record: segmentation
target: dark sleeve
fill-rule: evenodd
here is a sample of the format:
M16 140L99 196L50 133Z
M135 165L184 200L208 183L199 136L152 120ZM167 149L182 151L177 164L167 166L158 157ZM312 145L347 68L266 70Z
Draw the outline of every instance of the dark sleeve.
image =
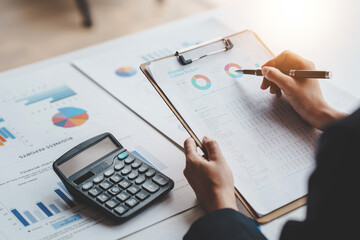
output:
M234 239L238 240L247 239L255 240L266 239L258 229L255 221L247 217L239 212L232 209L221 209L210 213L202 217L193 223L190 229L184 237L184 240L190 240L194 239L199 240L230 240Z
M360 136L360 109L355 113L331 126L326 129L323 134L320 141L317 156L317 165L315 170L311 176L309 182L307 213L306 219L302 222L296 221L290 221L286 223L282 231L281 240L300 239L360 239L360 235L355 224L356 221L350 220L359 214L359 186Z

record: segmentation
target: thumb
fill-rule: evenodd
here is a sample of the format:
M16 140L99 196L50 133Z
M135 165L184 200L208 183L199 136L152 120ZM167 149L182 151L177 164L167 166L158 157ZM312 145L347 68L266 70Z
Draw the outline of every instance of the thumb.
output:
M275 83L280 89L284 90L288 88L291 83L293 83L294 79L291 77L286 75L276 68L266 66L262 68L262 73L264 78L265 78L271 82Z

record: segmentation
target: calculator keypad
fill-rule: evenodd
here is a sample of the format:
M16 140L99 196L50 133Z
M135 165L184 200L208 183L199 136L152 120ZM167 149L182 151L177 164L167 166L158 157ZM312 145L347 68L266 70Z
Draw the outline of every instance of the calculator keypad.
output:
M97 176L81 185L80 189L91 197L95 201L116 216L128 216L140 209L152 201L163 193L168 191L173 187L173 183L171 180L140 159L125 151L115 156L115 159L113 165ZM172 185L170 185L170 180Z
M117 199L123 202L124 201L131 197L131 195L126 192L123 192L119 194L116 196L116 200Z

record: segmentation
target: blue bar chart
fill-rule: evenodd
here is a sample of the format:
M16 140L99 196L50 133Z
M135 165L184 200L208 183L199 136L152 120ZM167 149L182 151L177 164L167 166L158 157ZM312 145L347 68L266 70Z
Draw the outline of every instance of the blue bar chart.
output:
M16 138L6 127L2 127L1 129L0 127L0 146L4 146L6 142L10 139L14 139Z
M12 209L11 211L14 215L25 227L29 225L28 221L19 213L17 209Z
M50 103L53 103L67 98L76 95L76 92L75 92L67 86L63 85L52 89L35 94L18 100L15 102L20 102L25 101L25 105L29 105L42 101L50 99Z
M59 189L56 189L55 192L57 195L71 207L74 207L76 204L68 197L64 194L64 192Z
M62 188L63 185L64 189L65 190L58 188L54 190L56 198L50 204L46 204L42 201L36 202L32 208L32 211L28 210L20 211L16 208L11 209L11 212L21 224L25 227L38 222L44 220L69 209L76 206L76 203L72 200L70 195L63 184L63 183L59 182L58 185Z
M43 213L49 217L53 216L52 212L50 212L50 211L42 202L38 202L36 205L43 211Z

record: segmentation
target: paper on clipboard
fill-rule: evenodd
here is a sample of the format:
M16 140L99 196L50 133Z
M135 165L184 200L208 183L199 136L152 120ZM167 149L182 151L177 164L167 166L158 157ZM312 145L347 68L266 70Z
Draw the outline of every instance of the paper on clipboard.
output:
M285 99L274 99L272 95L260 90L261 78L238 74L233 71L241 67L246 68L259 67L273 56L262 44L251 31L248 31L230 38L234 45L233 50L210 56L186 66L180 65L176 57L171 57L151 63L148 69L156 82L171 103L199 139L206 135L210 135L219 142L224 155L233 171L236 188L260 217L301 198L307 194L307 184L308 178L315 166L314 156L316 144L319 133L304 122L300 118ZM199 54L196 50L192 50L191 54Z

